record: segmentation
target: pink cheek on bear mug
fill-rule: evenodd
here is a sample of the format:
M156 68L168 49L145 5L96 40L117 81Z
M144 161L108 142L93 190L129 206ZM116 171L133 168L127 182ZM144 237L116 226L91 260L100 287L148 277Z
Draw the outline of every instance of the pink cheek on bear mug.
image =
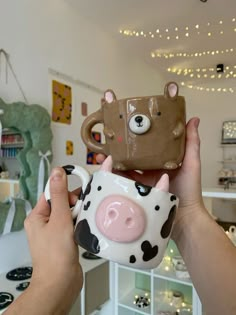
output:
M94 172L92 176L82 167L73 165L64 167L68 175L71 174L79 176L82 182L82 190L78 201L72 211L72 215L76 220L74 235L76 243L88 251L101 257L118 263L136 268L145 269L149 269L156 268L162 260L170 237L173 222L178 204L178 198L169 192L169 179L167 174L164 174L154 187L150 187L113 173L112 172L112 157L108 156L98 171ZM45 189L46 200L50 200L49 181Z

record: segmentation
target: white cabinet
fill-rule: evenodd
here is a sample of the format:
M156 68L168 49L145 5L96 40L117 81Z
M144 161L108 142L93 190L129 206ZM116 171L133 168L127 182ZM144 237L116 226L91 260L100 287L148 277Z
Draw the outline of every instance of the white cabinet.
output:
M83 270L84 280L83 288L71 310L69 315L88 315L94 312L109 299L110 295L109 290L109 262L104 259L90 260L86 259L81 255L86 251L82 248L80 248L80 257L79 259Z
M164 258L161 264L156 269L150 270L140 270L116 264L114 270L115 275L114 280L115 291L114 293L115 315L130 315L147 314L152 315L164 314L195 315L203 315L201 303L190 279L191 278L185 278L177 277L175 268L173 264L173 258L180 255L173 241L170 241ZM143 298L148 306L143 307L136 306L136 301Z

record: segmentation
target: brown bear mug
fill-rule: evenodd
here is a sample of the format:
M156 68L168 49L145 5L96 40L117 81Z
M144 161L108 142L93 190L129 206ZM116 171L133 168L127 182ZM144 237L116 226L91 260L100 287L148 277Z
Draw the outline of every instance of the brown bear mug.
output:
M135 97L117 100L115 93L111 90L107 90L104 94L104 98L101 103L101 108L87 117L84 121L81 128L81 136L83 141L88 148L94 152L112 156L114 168L120 170L129 170L134 169L138 170L155 169L175 169L180 166L184 155L185 147L185 127L186 123L185 100L183 96L178 96L178 85L174 82L170 82L165 85L164 95L139 97ZM95 125L102 123L104 126L103 132L105 137L105 143L99 143L93 138L92 129Z

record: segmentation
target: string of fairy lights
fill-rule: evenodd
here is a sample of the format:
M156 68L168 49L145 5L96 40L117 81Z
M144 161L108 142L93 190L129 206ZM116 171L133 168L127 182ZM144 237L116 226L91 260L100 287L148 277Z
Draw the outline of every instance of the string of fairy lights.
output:
M223 54L232 53L236 52L236 49L234 48L226 48L228 49L220 50L210 50L204 51L190 52L192 53L186 52L168 53L162 53L157 50L152 51L151 53L151 57L154 58L163 58L167 59L174 58L196 58L203 57L207 55L211 55L211 56Z
M179 40L184 38L185 40L195 35L197 36L201 35L205 35L209 37L219 35L224 35L225 33L224 29L221 27L226 23L222 20L217 21L219 22L211 23L209 22L201 24L197 24L193 26L189 26L181 27L176 26L171 28L156 28L156 31L151 30L147 31L141 30L119 29L120 34L126 36L135 37L152 38L152 39L156 38L170 40L172 39ZM236 33L236 19L234 16L231 20L232 25L228 27L227 33L230 31ZM214 27L214 31L213 28L211 28Z
M202 78L209 79L207 78L214 79L220 79L222 78L227 79L236 78L236 65L235 65L231 67L229 66L225 67L224 72L222 73L216 73L216 69L212 67L208 68L179 68L175 67L169 68L166 70L169 72L174 73L177 75L182 75L191 78L196 78L200 79Z
M188 84L184 82L181 82L181 86L187 87L187 88L200 91L213 92L218 92L231 93L235 93L236 91L236 89L231 87L227 88L223 88L219 87L220 88L212 87L208 87L197 85Z
M203 36L209 37L220 36L236 34L236 18L234 17L228 21L219 20L213 23L210 22L183 27L175 26L171 28L156 28L154 31L152 30L147 31L143 30L120 29L119 31L122 36L131 37L139 39L148 38L146 39L171 40L177 41L182 39L186 40L195 37L203 39ZM223 88L223 87L216 88L212 87L208 87L199 84L199 85L188 84L189 80L201 80L202 84L204 79L210 79L214 80L218 79L232 79L236 78L236 65L225 67L223 72L220 73L216 72L216 68L211 67L199 68L186 68L172 67L167 68L167 71L183 78L186 82L181 82L181 85L191 89L194 89L199 91L232 93L236 92L236 87ZM206 56L210 56L232 54L236 52L236 48L232 47L224 49L197 51L187 52L189 51L183 51L174 53L170 52L162 52L158 50L153 50L150 54L151 58L162 58L166 59L181 58L200 58ZM227 26L227 32L223 29L226 24Z

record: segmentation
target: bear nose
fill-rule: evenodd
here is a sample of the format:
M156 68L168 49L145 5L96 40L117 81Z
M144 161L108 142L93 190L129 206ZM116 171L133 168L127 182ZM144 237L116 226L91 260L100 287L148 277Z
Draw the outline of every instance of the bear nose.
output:
M140 116L136 116L135 118L135 122L139 123L140 125L141 121L142 123L143 117L139 115Z

